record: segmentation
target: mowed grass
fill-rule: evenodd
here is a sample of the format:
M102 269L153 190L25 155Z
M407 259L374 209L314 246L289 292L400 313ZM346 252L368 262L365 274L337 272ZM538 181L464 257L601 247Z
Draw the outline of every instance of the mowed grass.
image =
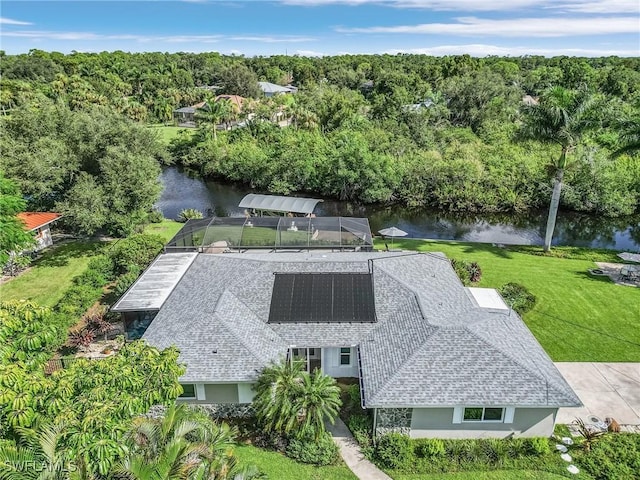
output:
M394 248L423 251L439 251L451 258L478 262L483 273L479 286L497 288L509 282L517 282L526 286L539 299L535 308L524 316L524 320L538 340L554 361L640 362L640 288L617 285L605 277L593 277L587 271L596 267L594 261L620 262L613 252L559 247L553 251L557 254L566 254L567 258L543 255L539 247L526 247L500 248L487 244L401 239L394 241ZM376 248L384 248L384 241L376 241Z
M392 472L388 472L394 480L488 480L557 480L567 478L564 476L545 472L520 470L498 470L496 471L486 471L464 472L449 473L429 474L395 474Z
M4 301L13 300L29 300L44 306L54 306L62 297L64 293L70 286L74 277L84 272L91 257L100 253L108 243L101 242L75 241L47 249L40 258L34 261L30 270L0 286L0 300Z
M172 140L180 135L180 132L187 132L187 134L191 135L197 130L194 128L189 128L181 127L170 125L151 125L147 126L158 134L159 141L168 146Z
M184 224L170 219L166 219L159 223L152 223L145 226L144 233L151 234L159 235L167 242L174 237L177 232L184 226Z
M288 480L357 480L357 477L343 464L334 466L318 467L299 463L279 453L265 450L249 445L239 445L234 451L239 460L240 466L254 464L259 470L267 475L269 479Z

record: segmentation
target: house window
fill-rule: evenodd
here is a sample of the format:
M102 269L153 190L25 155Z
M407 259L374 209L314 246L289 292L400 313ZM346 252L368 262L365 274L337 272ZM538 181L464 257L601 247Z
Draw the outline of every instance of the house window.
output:
M179 398L186 399L195 399L196 397L196 389L194 384L182 384L183 392L179 397Z
M351 348L349 347L344 347L340 348L340 365L343 366L350 366L351 364Z
M468 422L502 422L504 417L504 408L486 407L487 408L479 407L464 408L463 421Z

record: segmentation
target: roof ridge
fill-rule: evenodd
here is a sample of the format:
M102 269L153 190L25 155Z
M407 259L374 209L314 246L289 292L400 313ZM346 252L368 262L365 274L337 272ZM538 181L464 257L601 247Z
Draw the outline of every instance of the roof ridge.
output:
M214 314L234 337L248 350L255 359L261 362L265 362L265 358L261 358L260 354L255 352L253 346L249 345L242 337L237 334L236 329L236 323L231 322L227 322L223 316L219 315L214 310ZM233 299L237 301L254 317L258 320L258 322L271 332L276 337L281 341L283 340L278 333L257 317L257 315L237 296L226 288L221 295L217 304L217 305L221 303L223 297L226 294ZM262 339L271 340L265 338L263 335Z
M416 295L412 297L408 298L404 304L410 304L414 301L422 319L427 323L423 324L428 328L432 328L434 330L429 334L428 334L426 339L420 343L420 347L416 349L409 355L405 358L395 370L396 373L400 371L417 353L421 351L427 339L440 330L438 326L430 324L424 317L422 310ZM372 398L372 402L374 400L378 392L384 390L394 377L392 373L382 384L381 386L377 388ZM376 327L369 335L373 334L380 327Z
M488 341L466 326L468 325L462 325L463 328L480 341L488 345L527 371L534 376L545 381L546 384L552 386L559 391L566 395L568 392L563 388L551 379L541 374L541 371L536 372L512 355L496 345ZM514 336L523 350L526 350L522 344L516 336ZM530 332L527 326L526 330ZM555 367L552 361L551 364Z

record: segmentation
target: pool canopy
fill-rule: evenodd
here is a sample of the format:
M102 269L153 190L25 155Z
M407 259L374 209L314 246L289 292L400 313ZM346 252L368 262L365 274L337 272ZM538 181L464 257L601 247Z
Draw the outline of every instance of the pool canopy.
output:
M240 201L239 208L251 209L259 211L268 211L284 213L311 214L318 203L324 200L318 199L295 197L281 196L254 194L248 194Z
M336 217L208 217L210 218L189 220L184 226L169 242L165 247L165 252L187 252L220 253L226 250L263 249L278 250L325 249L372 250L372 238L368 218Z

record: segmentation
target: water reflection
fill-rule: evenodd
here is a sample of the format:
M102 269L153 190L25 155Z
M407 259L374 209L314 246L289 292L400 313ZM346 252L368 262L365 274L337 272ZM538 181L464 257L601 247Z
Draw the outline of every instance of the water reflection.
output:
M546 211L532 211L525 214L491 214L475 215L453 214L433 210L413 209L396 206L390 207L377 205L367 206L327 199L318 205L317 214L327 216L345 216L368 217L374 233L385 227L396 226L407 232L409 237L509 244L542 244L546 222ZM245 187L204 180L174 167L163 170L162 179L165 188L157 205L167 218L176 218L182 209L193 208L218 216L243 216L243 210L237 207L241 199L252 190ZM553 244L605 248L636 251L640 250L640 217L609 219L562 211L558 216Z

